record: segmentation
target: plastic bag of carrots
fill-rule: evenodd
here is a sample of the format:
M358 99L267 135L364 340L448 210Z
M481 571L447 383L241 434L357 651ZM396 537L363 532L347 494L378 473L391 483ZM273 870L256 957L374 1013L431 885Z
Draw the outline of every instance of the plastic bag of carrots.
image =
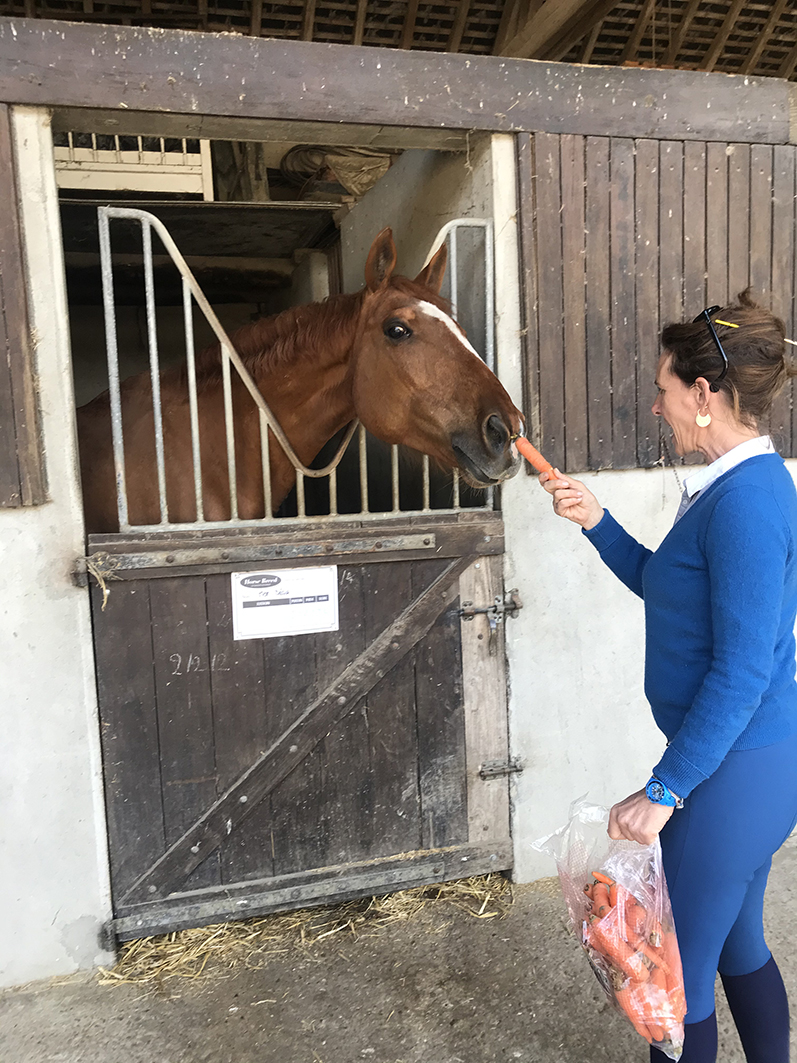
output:
M686 1008L681 962L658 840L649 847L626 841L612 842L607 836L608 809L581 801L573 806L569 823L553 834L534 843L534 848L554 857L571 922L599 981L614 1006L623 1013L646 1040L674 1061L680 1057L683 1049L683 1024Z

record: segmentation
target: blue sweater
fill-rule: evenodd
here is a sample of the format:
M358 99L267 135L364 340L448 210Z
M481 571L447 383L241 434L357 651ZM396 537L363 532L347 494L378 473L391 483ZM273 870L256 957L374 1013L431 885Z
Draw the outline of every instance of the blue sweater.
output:
M797 491L780 455L769 454L753 457L732 468L702 491L655 552L646 549L624 531L607 510L598 526L585 532L609 567L628 588L644 599L646 622L645 690L656 722L670 742L653 773L676 793L684 797L715 771L729 751L758 748L775 743L797 731L797 694L794 627L797 610Z

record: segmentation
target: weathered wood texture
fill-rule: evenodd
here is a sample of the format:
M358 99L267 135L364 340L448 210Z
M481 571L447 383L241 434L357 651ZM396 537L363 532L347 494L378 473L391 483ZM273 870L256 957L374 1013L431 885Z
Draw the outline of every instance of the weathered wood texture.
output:
M28 315L23 250L17 206L15 171L9 106L0 104L0 172L3 176L3 194L0 198L0 508L39 504L46 500L46 487L40 441L37 397L34 383L33 352Z
M755 143L786 143L789 139L789 85L774 79L737 78L691 71L592 68L510 59L347 46L135 27L112 27L45 20L0 19L0 100L40 105L224 116L508 131L537 130L586 134L597 130L614 136L749 140Z
M754 297L784 320L788 337L795 338L794 278L797 270L794 146L543 134L519 138L521 268L524 285L527 407L537 444L552 464L573 471L651 467L663 459L659 422L651 413L661 328L669 322L693 319L708 303L725 305L751 284ZM791 382L773 409L770 428L783 456L797 455Z
M165 911L177 912L187 891L242 890L252 881L259 910L272 910L268 882L273 879L278 892L294 875L460 846L495 846L509 838L507 781L478 779L478 765L507 744L502 648L491 658L488 643L461 648L458 581L468 569L468 589L500 594L500 556L456 556L431 559L339 559L340 631L314 635L233 641L229 575L199 571L194 574L113 582L104 612L99 588L92 590L115 906L125 920L168 899ZM463 693L463 669L469 683L494 678L484 713L479 692ZM334 895L356 895L359 887L337 873ZM228 897L226 918L251 910ZM500 520L492 519L489 538L501 543ZM490 866L507 867L506 856L492 856ZM466 520L485 540L485 523Z
M114 924L115 936L122 941L225 921L233 917L246 918L282 911L388 893L403 889L506 869L512 866L512 844L505 841L490 845L459 845L435 850L405 852L391 857L309 870L262 880L196 891L157 901L120 906Z

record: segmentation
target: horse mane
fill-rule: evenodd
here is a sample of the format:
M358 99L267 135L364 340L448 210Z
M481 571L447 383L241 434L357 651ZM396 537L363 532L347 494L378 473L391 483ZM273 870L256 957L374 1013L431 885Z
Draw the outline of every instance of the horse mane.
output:
M293 363L299 355L315 350L332 336L340 337L357 318L367 289L354 293L331 296L324 301L291 307L275 315L258 319L239 328L230 334L230 340L245 366L253 375L278 369ZM197 386L207 385L222 379L221 344L217 341L200 351L195 360ZM445 312L450 314L450 304L432 291L403 276L393 276L390 285L412 297L432 302ZM185 384L188 369L184 364L181 368L181 381Z

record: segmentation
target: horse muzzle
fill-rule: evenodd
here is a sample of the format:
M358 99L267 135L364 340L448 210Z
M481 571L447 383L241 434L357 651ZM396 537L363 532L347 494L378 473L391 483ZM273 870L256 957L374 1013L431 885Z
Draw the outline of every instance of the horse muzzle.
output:
M455 459L463 477L470 486L480 488L494 486L515 475L520 467L521 459L516 449L512 445L513 434L500 415L493 413L485 418L478 432L457 432L451 436L451 445Z

